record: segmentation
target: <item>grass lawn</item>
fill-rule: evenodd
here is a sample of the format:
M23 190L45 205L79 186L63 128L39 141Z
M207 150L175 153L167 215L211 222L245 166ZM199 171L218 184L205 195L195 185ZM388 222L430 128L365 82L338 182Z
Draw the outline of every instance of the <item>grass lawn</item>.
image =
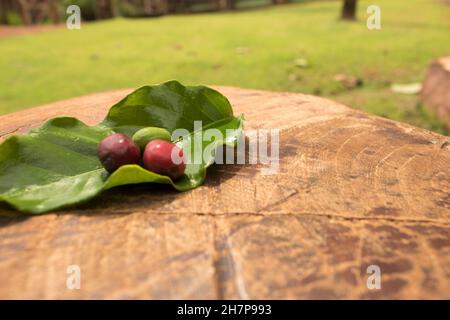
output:
M443 125L420 105L417 96L394 93L389 89L391 84L421 82L429 62L436 57L450 54L450 6L436 0L376 0L382 11L382 30L370 32L366 27L366 7L374 1L361 0L359 6L359 22L339 22L341 1L324 1L268 7L235 12L169 16L151 19L118 19L82 25L82 29L71 31L65 29L14 37L0 38L0 114L6 113L62 99L94 92L118 88L133 87L176 79L188 84L212 84L319 94L368 112L407 122L443 133ZM333 79L339 73L363 79L363 86L350 90L346 89ZM300 58L307 59L308 68L298 68L293 61Z

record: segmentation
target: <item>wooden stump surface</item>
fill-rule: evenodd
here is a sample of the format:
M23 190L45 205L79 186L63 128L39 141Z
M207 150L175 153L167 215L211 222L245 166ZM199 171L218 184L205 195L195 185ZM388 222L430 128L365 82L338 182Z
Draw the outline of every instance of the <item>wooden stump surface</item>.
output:
M18 215L4 204L0 208L0 238L0 298L162 298L241 299L377 298L450 298L450 139L418 128L365 114L328 100L301 94L267 92L226 87L217 87L231 101L236 114L245 113L246 129L281 128L280 173L269 176L261 175L261 165L217 165L210 168L205 185L183 194L157 185L126 186L110 190L91 202L75 209L31 217ZM131 90L121 90L77 98L0 117L0 136L22 133L50 118L63 115L75 116L90 124L95 124L104 117L108 108ZM81 290L70 290L66 288L67 268L77 264L81 271ZM366 284L370 264L381 268L381 289L368 289Z

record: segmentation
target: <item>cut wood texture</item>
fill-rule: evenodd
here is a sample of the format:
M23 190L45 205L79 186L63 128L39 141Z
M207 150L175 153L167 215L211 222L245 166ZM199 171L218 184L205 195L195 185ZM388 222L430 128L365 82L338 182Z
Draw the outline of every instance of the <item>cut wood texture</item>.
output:
M210 167L205 185L182 194L160 185L125 186L111 190L81 207L43 215L27 217L19 215L5 205L1 205L0 236L0 298L70 298L233 299L390 298L450 298L450 139L428 131L359 112L325 99L301 94L267 92L226 87L217 87L231 101L236 114L245 113L245 129L280 128L280 172L274 175L261 175L262 165L218 165ZM103 118L110 106L132 90L122 90L77 98L0 117L0 135L4 138L12 134L22 133L52 117L64 115L75 116L92 125ZM67 268L72 265L80 266L81 289L67 289ZM381 270L381 289L367 289L373 278L367 271L372 264Z

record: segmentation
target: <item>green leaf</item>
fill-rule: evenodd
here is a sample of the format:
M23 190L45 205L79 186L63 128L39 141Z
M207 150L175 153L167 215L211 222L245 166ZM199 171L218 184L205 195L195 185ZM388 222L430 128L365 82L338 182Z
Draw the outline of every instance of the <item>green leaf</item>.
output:
M102 125L109 127L118 132L124 133L131 136L140 129L147 127L161 127L167 129L170 133L179 128L184 128L191 132L194 130L194 121L202 121L204 126L219 120L233 116L232 108L229 102L223 95L216 91L207 87L201 86L196 86L186 87L175 81L169 81L162 85L141 87L112 107Z
M185 87L174 80L160 85L143 87L133 92L111 108L105 119L97 126L88 126L76 119L66 117L51 119L41 127L21 136L13 136L5 140L0 146L0 201L5 201L20 211L28 213L41 213L84 202L94 197L104 190L125 184L152 183L170 184L179 191L189 190L202 184L206 176L206 170L214 161L216 149L223 145L234 146L242 133L243 117L233 117L231 105L226 98L217 91L201 86ZM193 157L196 150L206 154L199 162L187 164L184 177L174 182L168 177L151 172L137 165L123 166L110 175L103 168L97 157L97 145L105 137L115 132L125 133L131 136L139 129L152 126L162 127L172 132L176 129L186 129L188 134L175 141L184 150L188 157ZM202 136L206 129L215 129L222 135L203 142ZM194 131L194 121L202 121L202 130ZM226 135L226 130L235 130L230 134Z

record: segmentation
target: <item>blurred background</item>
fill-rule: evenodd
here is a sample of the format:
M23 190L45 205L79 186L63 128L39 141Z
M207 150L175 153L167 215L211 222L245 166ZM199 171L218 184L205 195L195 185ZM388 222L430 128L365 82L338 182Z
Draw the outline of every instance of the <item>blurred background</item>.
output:
M226 85L269 90L309 93L330 98L366 112L405 122L447 135L449 122L440 116L421 99L420 91L430 63L437 58L450 55L450 1L444 0L234 0L0 0L0 115L63 99L95 92L153 84L175 79L187 84ZM74 4L81 8L81 29L70 30L66 27L67 7ZM373 3L381 9L381 29L369 30L366 23L370 15L366 10Z

